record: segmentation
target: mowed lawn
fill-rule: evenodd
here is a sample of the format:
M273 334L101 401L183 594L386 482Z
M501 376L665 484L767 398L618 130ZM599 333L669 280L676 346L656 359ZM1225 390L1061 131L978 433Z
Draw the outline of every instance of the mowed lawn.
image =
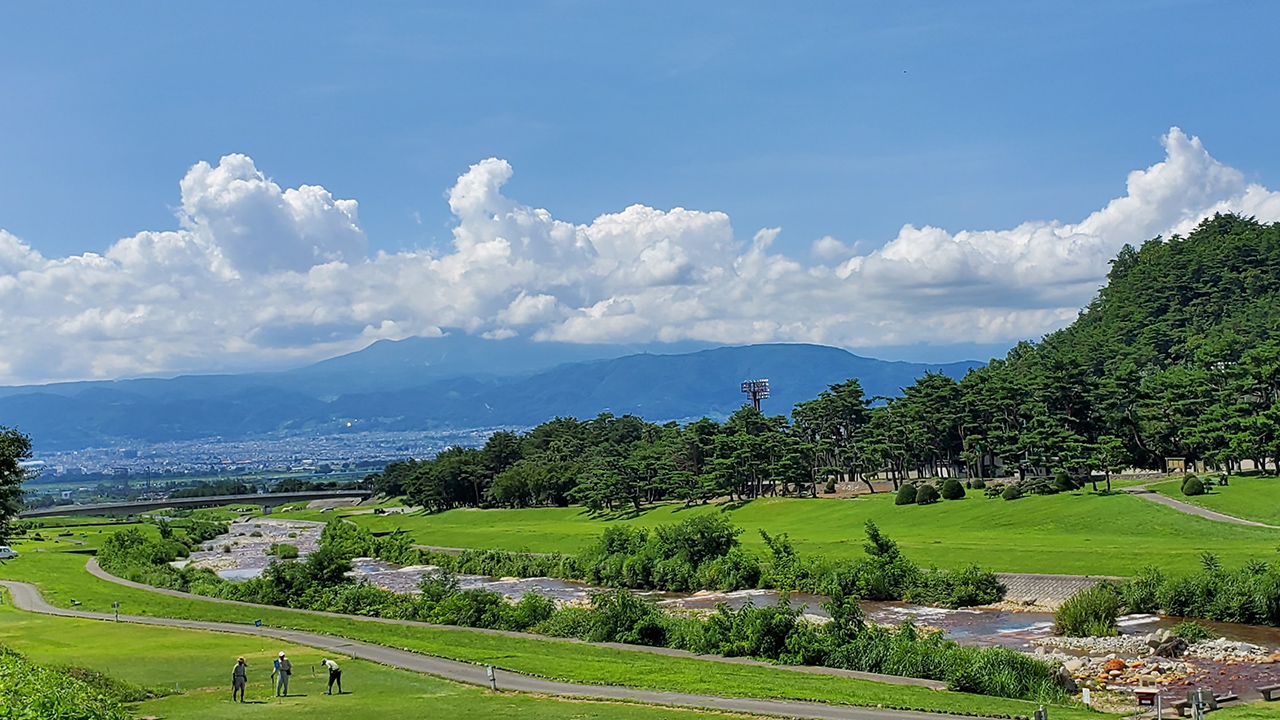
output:
M248 636L60 618L23 613L0 606L0 643L16 649L38 663L89 667L140 685L181 690L175 694L138 704L136 715L202 720L230 718L352 720L379 717L504 718L642 720L717 718L716 714L612 703L583 703L505 693L494 693L428 676L321 652L313 649ZM295 667L288 698L276 698L269 674L274 656L283 649ZM250 669L245 705L231 703L230 670L239 654L245 656ZM344 694L325 696L327 674L319 664L325 656L336 659L343 668Z
M36 584L51 604L67 608L75 600L81 609L109 613L112 601L121 603L121 613L250 624L259 619L268 627L285 627L340 636L565 681L596 685L613 685L734 697L786 698L838 703L891 705L963 713L1033 715L1034 703L806 673L777 668L740 665L533 638L492 635L462 629L397 626L365 619L319 617L281 608L239 606L162 595L146 590L125 587L94 577L84 569L86 555L49 548L47 543L17 543L21 558L0 564L0 578ZM1082 719L1100 716L1078 707L1053 707L1054 717ZM225 657L211 659L212 672L219 673ZM156 712L162 717L206 717L202 716ZM78 639L70 635L63 640L73 649ZM241 638L236 648L256 649Z
M581 508L540 508L516 510L455 510L436 515L345 515L353 521L376 531L406 528L418 543L437 546L570 553L584 548L612 522L650 527L680 520L696 513L723 513L744 530L742 539L748 547L763 551L758 529L788 534L802 552L833 557L854 557L862 555L864 521L872 519L918 563L953 569L972 562L996 571L1130 576L1148 564L1176 572L1194 570L1203 551L1215 551L1228 566L1243 564L1248 558L1273 556L1280 541L1280 530L1233 525L1191 516L1124 493L1100 494L1085 491L1048 496L1032 496L1012 501L989 499L972 490L968 498L925 506L896 506L889 494L851 499L761 499L738 506L716 505L685 508L681 505L662 505L633 516L612 519L596 517Z
M1239 518L1280 526L1280 477L1230 477L1228 487L1211 486L1207 495L1188 497L1181 493L1181 481L1172 481L1148 486L1153 490L1166 496Z

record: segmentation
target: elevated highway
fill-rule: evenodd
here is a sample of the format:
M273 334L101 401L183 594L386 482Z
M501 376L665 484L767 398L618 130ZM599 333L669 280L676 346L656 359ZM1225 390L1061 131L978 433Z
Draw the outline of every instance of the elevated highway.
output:
M57 506L20 512L18 517L24 519L56 516L85 515L131 515L163 509L186 509L233 505L252 505L261 507L266 511L284 504L305 501L349 498L366 499L372 494L365 490L334 490L328 491L269 493L162 499L153 499L131 502Z

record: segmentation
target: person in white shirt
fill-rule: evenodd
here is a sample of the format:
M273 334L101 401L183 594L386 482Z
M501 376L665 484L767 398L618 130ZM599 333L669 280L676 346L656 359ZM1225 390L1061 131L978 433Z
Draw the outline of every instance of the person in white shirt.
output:
M336 682L339 694L342 694L341 675L341 671L339 666L335 661L326 658L322 660L322 665L327 668L329 672L328 681L328 694L333 695L333 687Z
M288 684L292 668L290 660L287 658L285 652L281 651L275 663L275 669L272 674L275 678L276 684L276 697L288 696Z

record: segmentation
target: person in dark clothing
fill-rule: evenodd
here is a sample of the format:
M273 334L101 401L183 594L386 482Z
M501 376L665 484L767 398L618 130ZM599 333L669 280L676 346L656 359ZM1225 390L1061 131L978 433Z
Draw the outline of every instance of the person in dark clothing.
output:
M332 695L335 682L337 685L339 694L342 694L341 675L341 670L338 664L334 661L326 658L322 660L322 665L327 668L329 672L328 681L328 694Z

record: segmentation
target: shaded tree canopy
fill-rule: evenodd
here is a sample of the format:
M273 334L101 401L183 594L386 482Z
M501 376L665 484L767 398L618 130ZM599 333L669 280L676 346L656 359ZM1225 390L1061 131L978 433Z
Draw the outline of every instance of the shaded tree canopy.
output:
M21 462L30 458L32 449L30 438L16 430L0 426L0 543L6 542L10 537L13 530L13 523L22 507L22 492L21 485L26 476L26 471L21 467Z

